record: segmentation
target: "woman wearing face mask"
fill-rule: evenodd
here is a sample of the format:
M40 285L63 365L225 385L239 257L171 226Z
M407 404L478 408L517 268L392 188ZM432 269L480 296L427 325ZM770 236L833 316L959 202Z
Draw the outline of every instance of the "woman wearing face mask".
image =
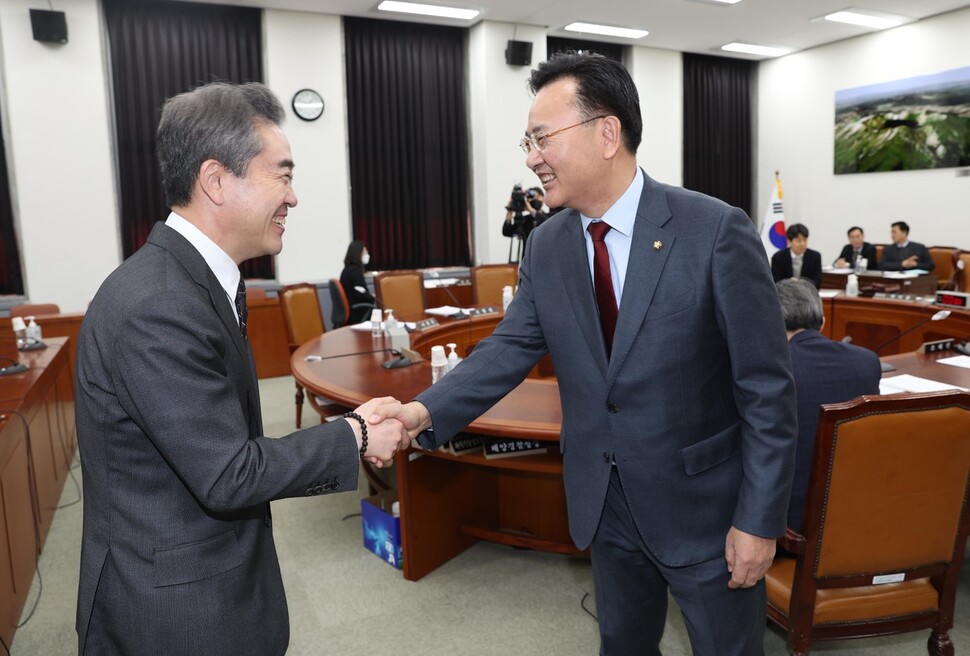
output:
M369 252L362 241L354 240L348 247L344 261L345 266L340 277L340 281L346 293L351 310L349 320L350 325L369 320L375 301L374 297L368 290L364 274L365 268L370 260Z

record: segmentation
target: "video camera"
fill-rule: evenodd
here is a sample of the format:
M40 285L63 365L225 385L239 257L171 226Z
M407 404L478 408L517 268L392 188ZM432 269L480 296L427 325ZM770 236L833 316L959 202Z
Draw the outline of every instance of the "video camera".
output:
M531 189L527 191L523 191L521 184L515 184L511 193L511 202L508 208L510 211L522 213L526 211L526 201L534 198L536 194L535 190Z

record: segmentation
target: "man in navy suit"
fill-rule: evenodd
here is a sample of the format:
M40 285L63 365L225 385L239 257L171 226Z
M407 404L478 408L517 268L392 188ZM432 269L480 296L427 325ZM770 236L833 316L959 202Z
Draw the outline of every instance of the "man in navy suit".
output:
M543 354L551 354L558 380L563 418L560 439L571 536L579 548L591 547L602 654L657 655L665 623L669 589L685 615L694 654L763 654L766 606L763 576L775 553L775 538L784 532L796 437L794 390L780 309L758 234L745 212L704 195L652 181L636 164L642 128L637 89L622 64L597 55L557 55L532 72L530 83L535 95L522 145L552 207L568 207L533 231L522 262L517 293L497 329L447 376L397 412L414 435L423 430L418 443L429 449L445 442L522 381Z
M926 246L917 242L910 241L908 237L910 230L909 225L903 221L896 221L891 226L891 236L893 243L884 248L880 269L887 271L903 271L913 269L919 269L927 271L935 270L935 264Z
M833 266L839 268L855 268L860 259L866 260L866 270L878 270L877 252L874 246L865 240L863 229L858 226L853 226L847 232L849 243L844 246Z
M808 241L809 231L803 224L797 223L788 227L786 234L790 246L775 253L771 259L771 265L772 275L775 282L791 278L800 278L810 280L817 290L821 286L822 268L820 253L808 248Z
M356 489L360 457L383 466L409 439L402 426L387 422L363 432L375 401L359 407L355 415L275 439L263 435L257 378L246 331L245 288L237 266L249 258L280 252L289 209L298 203L292 185L293 160L280 126L285 110L264 85L213 83L167 100L163 108L156 141L163 187L172 213L154 227L145 245L108 276L86 312L79 336L76 372L76 417L85 493L76 625L79 654L168 656L178 654L279 656L286 652L289 634L287 607L274 541L269 501Z
M821 300L816 289L806 281L788 279L776 284L789 341L797 397L798 440L795 465L795 473L788 513L788 526L797 531L801 531L806 496L815 442L819 408L822 404L844 402L866 394L878 394L881 371L878 357L870 350L826 338L819 332L824 322Z

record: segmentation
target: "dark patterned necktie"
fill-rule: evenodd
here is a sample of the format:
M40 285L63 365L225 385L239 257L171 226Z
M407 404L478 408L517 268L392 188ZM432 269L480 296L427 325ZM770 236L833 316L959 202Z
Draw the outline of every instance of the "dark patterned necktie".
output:
M587 229L593 241L594 251L594 284L601 326L606 344L607 355L611 354L613 340L618 314L618 308L613 285L610 267L608 248L604 240L611 227L608 223L600 221L590 223Z
M237 311L239 322L239 327L243 340L247 338L246 322L248 313L246 301L246 289L244 281L241 276L240 278L235 299L235 306Z

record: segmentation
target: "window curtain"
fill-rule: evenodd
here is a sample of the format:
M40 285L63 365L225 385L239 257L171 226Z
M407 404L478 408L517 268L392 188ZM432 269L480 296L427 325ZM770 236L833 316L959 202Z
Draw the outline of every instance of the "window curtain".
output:
M155 149L155 135L165 99L214 80L237 82L262 81L261 9L155 0L103 0L109 44L118 155L123 255L129 257L145 242L154 223L165 218L168 212L163 195ZM243 263L241 270L245 278L274 278L273 257L266 256Z
M685 187L711 195L744 210L751 216L752 211L753 167L753 132L757 63L750 61L683 53L684 112L683 117L683 183Z
M364 241L372 255L372 268L391 269L471 264L469 197L469 153L465 95L465 29L347 17L343 19L345 40L353 238Z
M5 155L5 148L1 132L0 135L0 257L2 257L2 266L0 266L0 294L13 295L23 295L24 291L19 252L14 225L12 205Z

